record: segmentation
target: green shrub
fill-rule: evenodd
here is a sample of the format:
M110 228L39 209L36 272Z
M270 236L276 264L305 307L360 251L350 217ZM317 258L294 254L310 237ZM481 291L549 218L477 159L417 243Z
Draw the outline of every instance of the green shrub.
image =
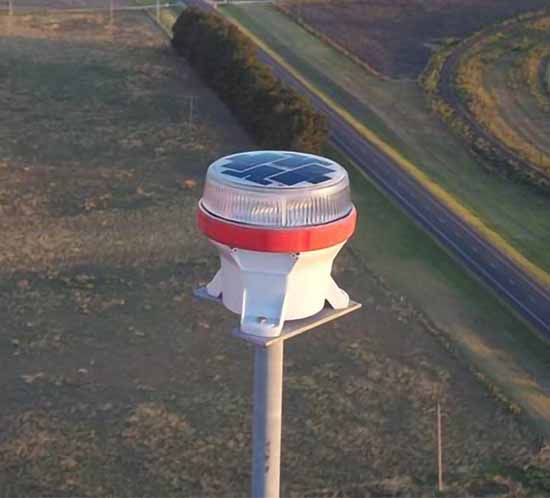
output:
M314 153L321 153L329 135L325 117L315 111L309 102L276 78L270 68L258 60L254 44L234 26L216 14L203 12L194 8L187 8L181 13L172 29L173 33L172 43L176 51L187 59L211 88L218 94L249 133L262 147L278 149L288 149Z

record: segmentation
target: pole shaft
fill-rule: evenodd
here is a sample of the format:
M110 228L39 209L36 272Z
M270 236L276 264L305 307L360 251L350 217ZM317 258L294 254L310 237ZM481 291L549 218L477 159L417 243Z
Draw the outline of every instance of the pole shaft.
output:
M255 346L254 384L253 448L252 475L252 498L279 498L280 486L280 461L281 439L282 404L283 364L283 341L278 341L267 347Z

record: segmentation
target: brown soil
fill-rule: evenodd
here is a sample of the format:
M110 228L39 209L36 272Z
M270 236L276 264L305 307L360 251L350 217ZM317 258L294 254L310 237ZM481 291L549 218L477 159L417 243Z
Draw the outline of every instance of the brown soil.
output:
M392 77L416 78L424 68L433 52L446 38L461 38L486 26L517 14L546 7L547 0L485 0L481 2L477 0L371 0L296 1L286 3L294 13L316 29L330 37L361 58L379 72Z

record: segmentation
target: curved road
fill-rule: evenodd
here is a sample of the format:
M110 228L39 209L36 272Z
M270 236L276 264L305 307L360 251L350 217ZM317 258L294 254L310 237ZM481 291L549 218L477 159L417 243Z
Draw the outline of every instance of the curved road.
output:
M492 147L502 155L510 160L524 165L524 168L529 169L543 181L548 182L549 178L548 172L542 169L538 165L519 156L491 133L476 120L460 97L457 94L454 83L454 77L456 73L456 69L462 57L467 51L471 49L479 42L488 36L495 34L499 32L504 33L508 32L516 28L518 24L527 21L522 19L503 26L499 25L486 29L460 43L457 47L446 60L441 70L439 85L438 86L439 94L471 128L475 133L490 143Z
M331 142L341 151L355 162L378 186L400 205L405 212L449 250L451 255L460 262L478 278L505 299L520 315L537 329L543 337L550 340L550 291L528 275L512 261L435 198L426 189L382 152L371 144L333 109L305 87L266 53L259 48L259 56L265 63L269 64L278 76L311 100L315 108L327 116L329 121ZM212 10L211 6L202 0L189 0L185 3L204 9Z

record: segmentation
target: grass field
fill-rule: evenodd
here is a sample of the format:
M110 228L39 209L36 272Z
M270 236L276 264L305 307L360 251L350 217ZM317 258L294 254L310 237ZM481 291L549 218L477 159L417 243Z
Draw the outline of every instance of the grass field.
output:
M427 2L423 0L344 0L337 1L296 0L282 4L288 9L316 29L331 37L348 50L358 56L377 71L387 76L401 78L416 78L426 65L435 48L450 38L461 38L486 26L520 13L541 8L548 4L543 0L486 0L482 2L475 0L434 0Z
M170 51L142 14L118 14L114 26L108 26L108 15L89 14L0 17L4 35L0 42L0 104L10 126L1 126L0 201L1 210L0 355L3 371L0 386L4 395L0 410L0 496L141 495L241 496L247 494L249 474L251 350L228 334L237 319L209 303L196 302L190 291L214 273L217 263L212 247L195 231L194 214L206 165L218 155L253 146L221 104ZM522 418L515 417L491 398L476 378L427 331L415 309L369 270L359 249L368 231L379 244L392 242L400 226L410 236L412 253L423 244L424 237L363 180L357 178L359 208L371 210L370 221L336 263L336 278L366 307L355 315L288 344L286 371L283 494L289 496L346 496L392 494L431 494L434 482L434 389L443 388L449 495L474 495L481 489L518 490L519 483L492 477L511 465L539 464L539 439ZM188 96L197 96L195 115L190 122ZM489 298L486 306L498 317L501 309ZM386 231L389 218L396 232ZM405 245L396 256L404 261Z
M541 69L546 55L550 55L550 44L548 40L550 28L542 29L550 19L543 16L535 21L525 21L500 34L483 38L462 56L456 72L456 84L472 116L499 141L504 144L518 157L545 171L550 175L550 109L544 105L546 99L542 87Z

